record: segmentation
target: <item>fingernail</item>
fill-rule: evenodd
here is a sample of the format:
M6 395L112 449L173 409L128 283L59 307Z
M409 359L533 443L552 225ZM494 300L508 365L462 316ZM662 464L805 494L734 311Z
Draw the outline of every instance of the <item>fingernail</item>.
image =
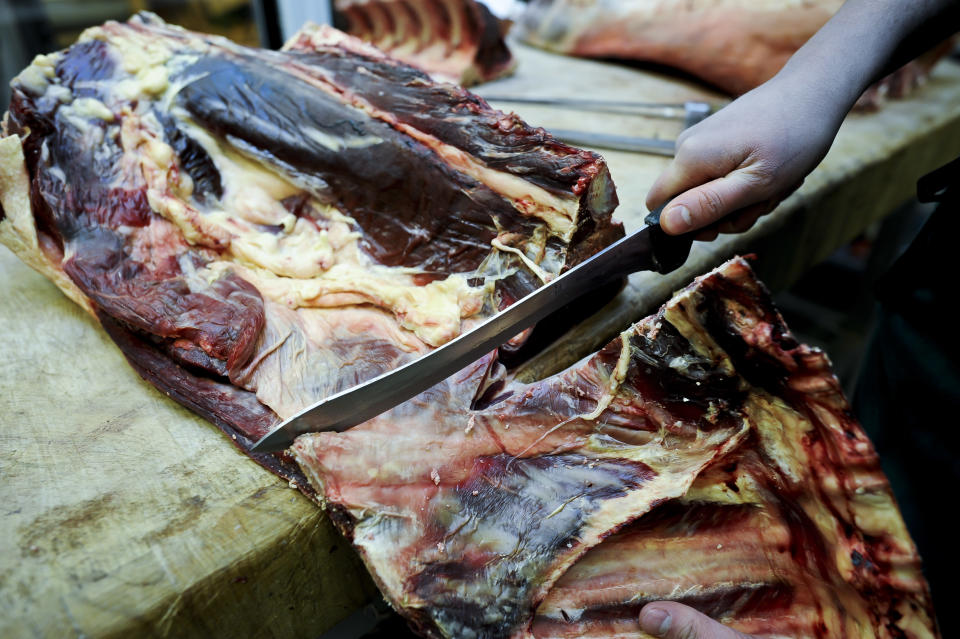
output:
M692 217L688 208L682 205L676 205L667 210L666 214L670 222L669 226L676 230L684 231L688 229L692 226Z
M663 636L670 628L672 620L668 612L660 608L654 608L643 611L640 618L642 628L646 633L658 636Z

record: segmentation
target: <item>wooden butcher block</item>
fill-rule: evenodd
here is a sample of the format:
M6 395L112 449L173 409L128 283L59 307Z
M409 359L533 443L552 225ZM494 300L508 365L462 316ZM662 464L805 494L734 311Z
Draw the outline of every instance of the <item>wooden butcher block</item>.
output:
M238 452L220 432L139 379L98 325L46 280L0 248L0 613L0 637L316 637L375 594L375 589L360 562L318 507ZM735 251L758 250L761 269L780 285L891 210L911 193L916 177L960 152L960 68L945 62L915 98L891 103L880 113L850 118L822 168L776 213L746 235L696 247L688 266L666 278L639 274L612 304L523 369L525 377L540 375L570 363L661 301L667 294ZM716 97L688 84L623 67L558 57L516 45L520 65L516 76L479 92L603 97L668 101ZM664 158L606 152L621 195L620 216L631 230L640 224L644 192L667 162ZM530 107L515 109L536 124L670 137L679 133L676 122L620 119L586 112L562 115Z
M318 507L237 451L223 434L140 379L99 326L44 278L23 265L4 249L0 255L0 320L3 357L0 366L0 584L0 637L277 637L313 637L366 600L375 590L361 564Z

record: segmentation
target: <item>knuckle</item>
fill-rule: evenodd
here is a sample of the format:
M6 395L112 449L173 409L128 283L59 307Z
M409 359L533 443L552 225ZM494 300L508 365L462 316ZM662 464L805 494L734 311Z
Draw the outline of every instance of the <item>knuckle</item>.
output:
M697 203L701 211L712 220L716 219L722 216L725 211L724 199L715 189L709 188L702 188L697 191Z
M701 138L695 135L687 135L681 134L677 139L675 147L675 156L682 158L696 158L702 155L705 150L705 145L701 142Z
M762 150L755 150L747 158L744 164L743 175L757 186L770 187L777 185L779 179L783 172L783 163L777 161L773 158L773 154Z
M769 163L761 162L756 164L749 166L745 172L745 176L749 178L754 184L761 186L769 186L774 184L778 173L777 167L772 167Z

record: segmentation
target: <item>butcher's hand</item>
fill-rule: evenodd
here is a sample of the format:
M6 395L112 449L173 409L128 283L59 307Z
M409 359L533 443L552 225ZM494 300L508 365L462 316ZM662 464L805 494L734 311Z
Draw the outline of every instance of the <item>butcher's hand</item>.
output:
M960 24L960 3L955 0L849 0L788 62L775 77L679 136L675 157L648 194L647 205L650 211L670 200L660 219L665 232L676 234L702 229L700 239L712 239L718 232L742 232L797 188L827 152L845 115L868 84L953 33Z
M689 607L675 602L657 602L646 605L641 611L639 619L642 630L652 636L661 639L752 639L751 636L738 632L719 623Z
M648 193L646 204L650 211L670 200L661 217L661 225L667 233L678 234L701 229L696 239L713 240L718 232L733 233L748 230L759 217L771 211L785 198L798 188L827 152L843 117L825 117L821 103L812 99L806 87L797 87L787 78L776 78L740 98L700 123L682 133L678 139L675 157Z

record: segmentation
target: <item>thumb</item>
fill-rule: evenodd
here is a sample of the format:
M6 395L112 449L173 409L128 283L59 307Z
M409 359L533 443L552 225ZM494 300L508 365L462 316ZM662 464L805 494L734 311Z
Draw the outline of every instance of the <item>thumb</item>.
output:
M659 639L750 639L749 637L717 622L689 607L675 602L657 602L646 605L640 612L639 621L643 631Z
M671 200L661 217L661 225L667 233L675 235L703 228L723 218L729 214L767 199L768 195L762 183L747 171L739 170L688 190Z

